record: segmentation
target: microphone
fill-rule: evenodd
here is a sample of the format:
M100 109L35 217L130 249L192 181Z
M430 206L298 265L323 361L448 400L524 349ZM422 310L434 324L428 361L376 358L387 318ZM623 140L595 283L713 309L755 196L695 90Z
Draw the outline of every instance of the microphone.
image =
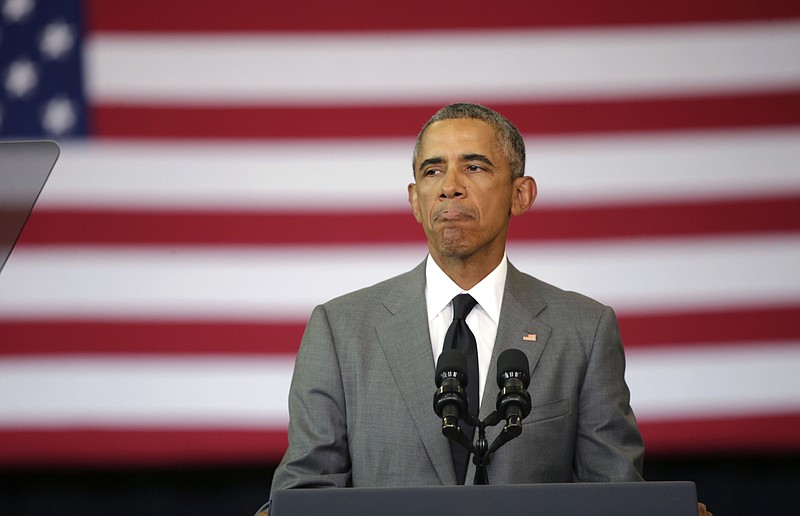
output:
M529 365L526 355L518 349L509 349L504 351L499 355L497 365L497 382L500 389L497 400L496 407L498 413L501 418L506 420L506 426L504 430L509 440L521 434L522 428L522 420L531 412L531 397L527 390L530 382Z
M467 358L460 350L448 349L442 352L437 362L436 379L437 390L434 396L433 407L436 414L442 418L442 433L449 438L455 438L460 432L457 420L467 414L467 402L465 388L468 382L467 373Z

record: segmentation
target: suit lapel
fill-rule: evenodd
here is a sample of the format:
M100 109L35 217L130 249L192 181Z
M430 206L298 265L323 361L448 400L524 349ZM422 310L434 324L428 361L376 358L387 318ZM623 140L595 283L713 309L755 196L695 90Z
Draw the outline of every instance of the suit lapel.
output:
M407 281L402 282L390 294L384 302L392 316L377 327L378 337L401 395L416 427L422 442L443 484L448 485L457 483L448 440L441 433L441 422L434 414L432 402L435 389L435 370L431 347L424 291L425 285L425 261L409 273Z
M535 370L551 332L550 326L538 320L537 316L546 306L546 302L535 290L535 284L529 277L521 273L509 263L499 325L481 405L480 416L482 420L491 414L495 409L499 388L496 381L498 356L505 350L515 348L523 351L528 359L531 372ZM488 444L494 440L503 428L503 423L487 429Z

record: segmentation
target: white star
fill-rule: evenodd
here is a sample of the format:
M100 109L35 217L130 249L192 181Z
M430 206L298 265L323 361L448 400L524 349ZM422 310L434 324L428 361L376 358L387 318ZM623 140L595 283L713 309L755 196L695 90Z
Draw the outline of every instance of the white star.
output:
M40 41L40 50L43 55L53 60L59 59L69 52L73 47L75 43L74 31L71 26L62 21L47 24L43 32Z
M75 125L77 121L77 114L73 102L64 96L54 98L47 103L42 118L42 127L50 133L57 136L62 135L71 130Z
M5 79L5 87L10 97L20 98L30 93L38 85L38 72L33 62L28 59L19 59L10 64Z
M3 6L2 13L5 18L9 21L19 23L32 12L35 6L35 0L6 0Z

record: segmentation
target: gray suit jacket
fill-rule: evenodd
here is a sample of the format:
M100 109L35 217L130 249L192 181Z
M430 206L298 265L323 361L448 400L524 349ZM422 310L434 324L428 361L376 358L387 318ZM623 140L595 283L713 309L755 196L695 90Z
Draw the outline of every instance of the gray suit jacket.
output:
M409 272L317 307L312 314L299 349L289 397L289 448L274 475L272 489L332 486L399 486L452 485L456 483L449 442L441 433L441 419L434 414L435 368L428 328L425 297L425 262ZM624 355L613 310L578 294L563 291L522 273L509 264L498 332L480 410L481 420L494 410L499 389L495 382L497 356L509 347L523 350L531 366L530 391L533 409L524 422L522 435L503 446L491 458L487 473L491 484L587 481L641 481L643 445L629 402L629 392L624 380ZM499 425L486 430L491 444L503 426ZM473 482L474 464L467 473L467 483ZM536 334L535 342L522 339L529 334Z

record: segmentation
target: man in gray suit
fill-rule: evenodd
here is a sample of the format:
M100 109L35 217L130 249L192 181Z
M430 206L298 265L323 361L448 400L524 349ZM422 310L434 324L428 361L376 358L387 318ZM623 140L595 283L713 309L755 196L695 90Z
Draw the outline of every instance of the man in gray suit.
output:
M524 175L525 153L522 137L511 123L493 110L471 104L454 104L438 111L420 132L413 158L414 182L407 187L412 213L427 235L429 256L412 271L318 306L312 313L299 350L289 397L289 447L273 478L272 490L307 487L456 485L457 481L449 442L442 434L442 420L434 413L435 367L453 312L451 298L468 292L478 303L465 319L477 341L480 394L479 418L483 419L494 410L499 390L495 380L498 354L512 347L524 352L530 364L532 410L525 419L521 435L495 452L487 468L491 484L587 481L641 481L643 445L629 401L629 392L624 380L624 354L613 309L581 295L559 289L515 269L505 256L506 238L511 217L524 214L536 199L535 179ZM490 443L502 429L501 424L486 431ZM471 484L476 466L470 463L465 482Z

